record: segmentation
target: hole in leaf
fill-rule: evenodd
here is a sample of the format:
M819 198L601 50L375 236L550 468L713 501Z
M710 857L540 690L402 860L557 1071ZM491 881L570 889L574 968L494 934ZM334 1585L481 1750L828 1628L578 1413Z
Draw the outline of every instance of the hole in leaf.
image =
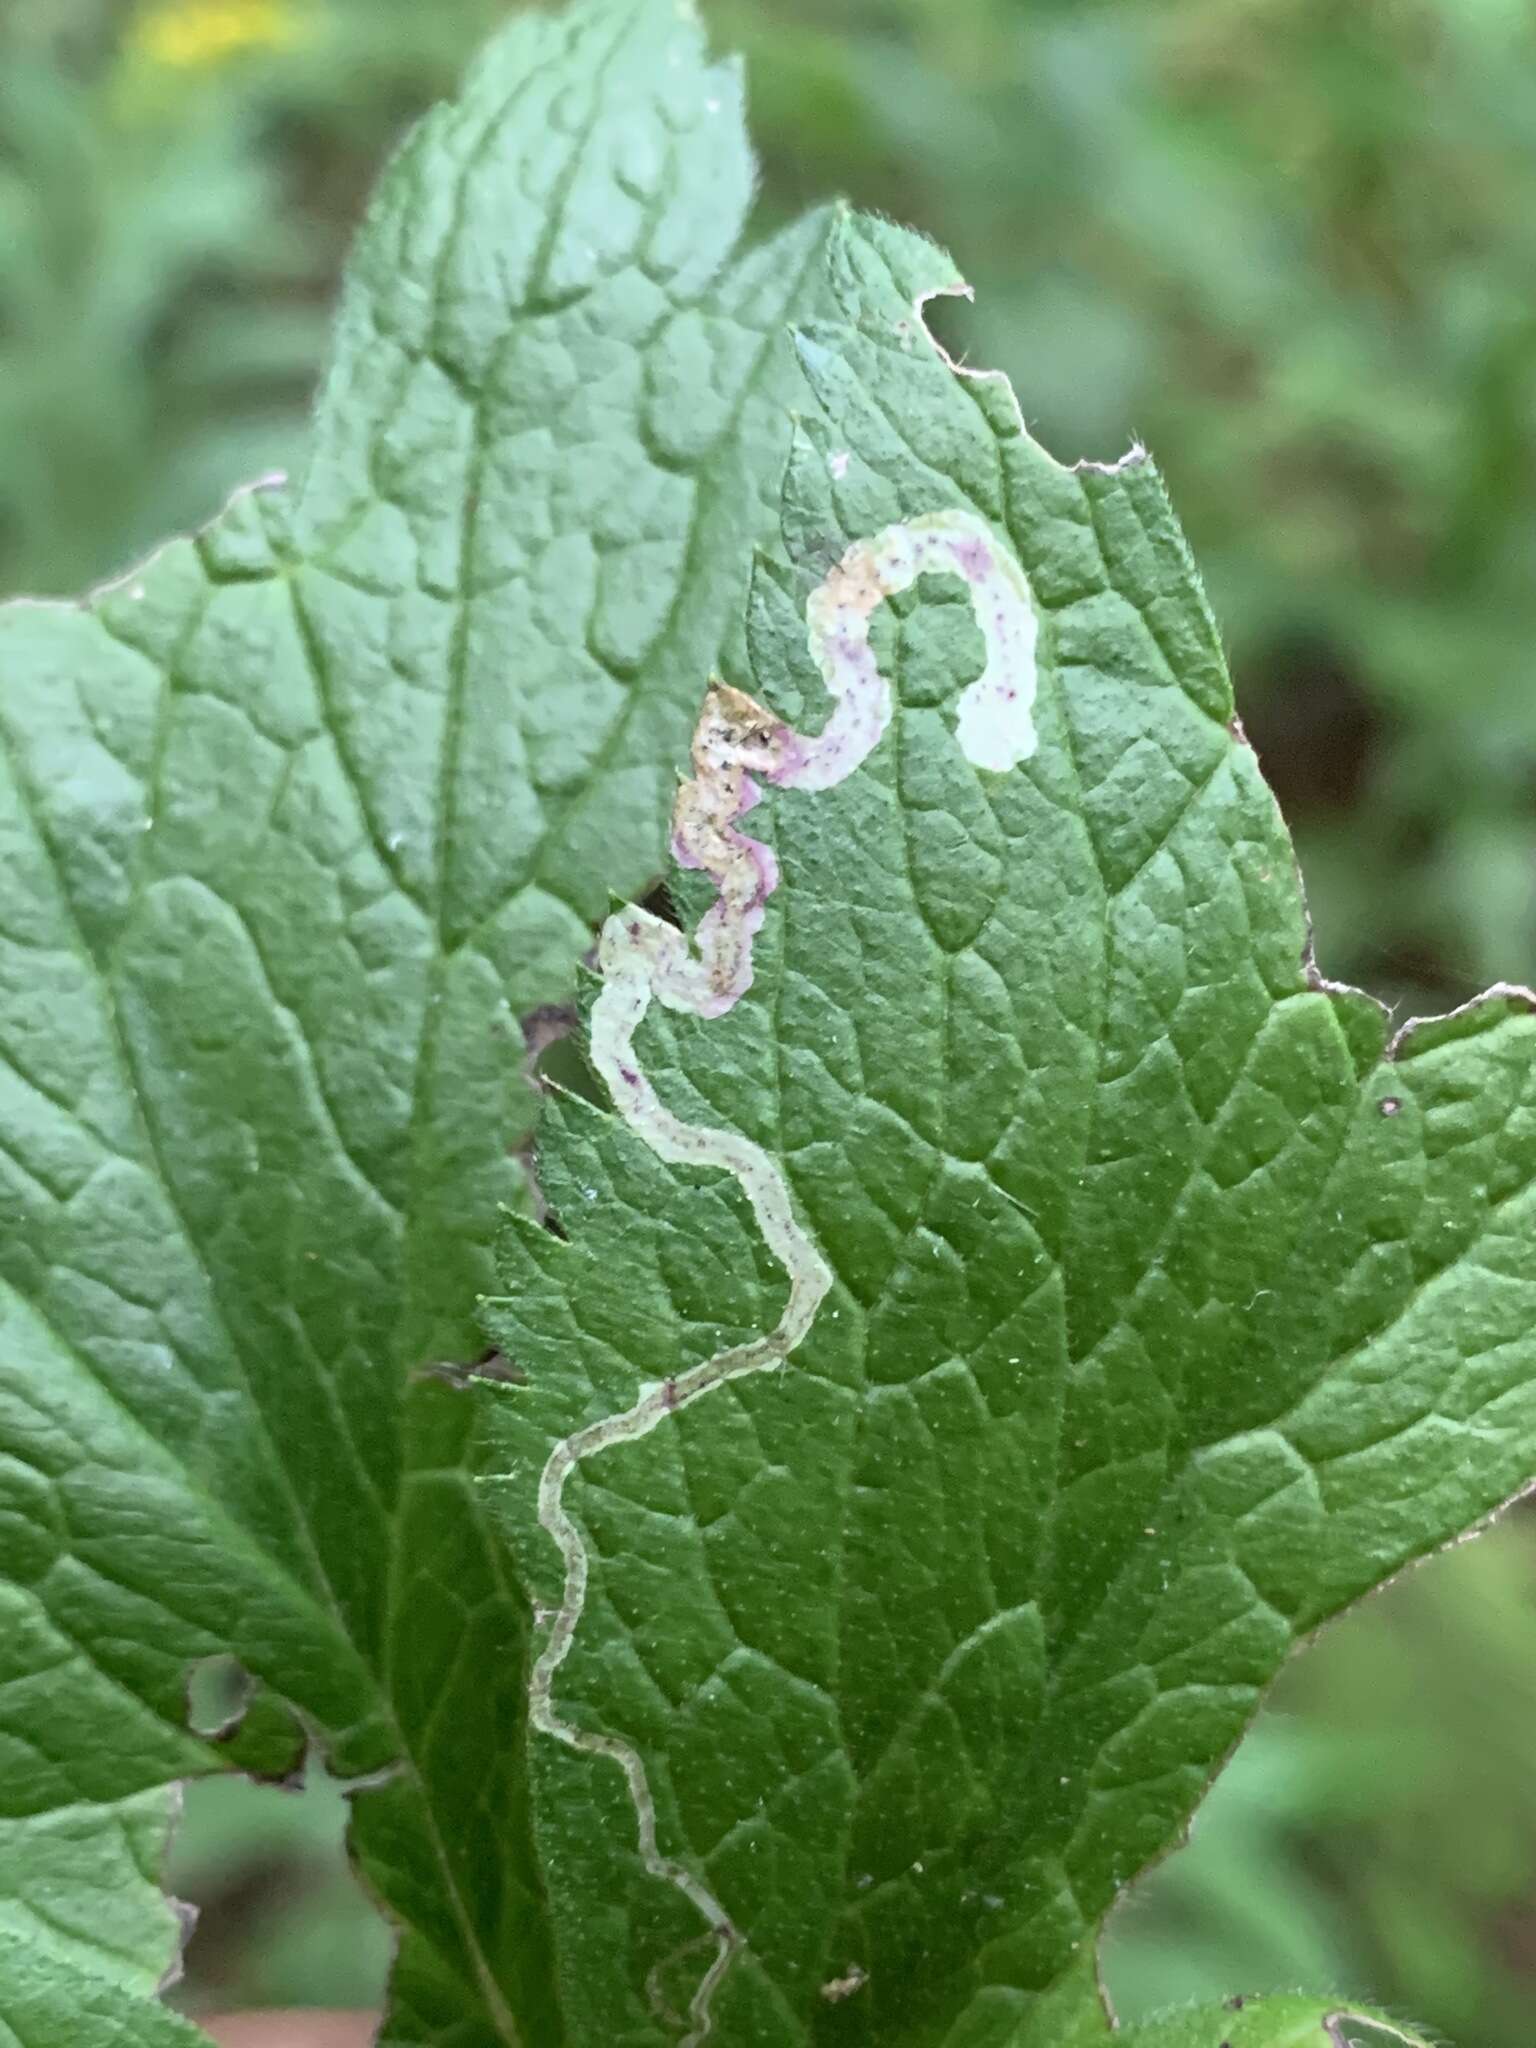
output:
M568 1006L544 1005L533 1010L522 1018L521 1025L525 1046L524 1069L528 1079L536 1086L541 1082L541 1062L546 1053L569 1037L576 1023L576 1012Z
M255 1690L255 1682L238 1660L230 1655L221 1653L207 1657L192 1667L187 1680L188 1723L193 1732L209 1740L216 1740L228 1736L241 1723Z
M550 1005L534 1010L521 1020L525 1046L523 1070L526 1079L538 1091L550 1084L594 1102L603 1100L585 1056L583 1034L577 1030L578 1018L574 1008ZM533 1178L533 1161L525 1161Z
M199 1910L174 2003L192 2014L268 2008L372 2009L383 2002L392 1946L389 1930L351 1870L345 1848L349 1801L342 1787L313 1755L297 1788L277 1788L232 1775L189 1784L167 1872L170 1891Z
M540 1054L532 1070L534 1078L539 1085L553 1084L566 1092L581 1096L589 1101L600 1102L602 1098L585 1056L582 1039L573 1031L550 1041Z
M641 901L641 907L653 916L679 930L683 929L683 919L673 894L665 880L659 880Z

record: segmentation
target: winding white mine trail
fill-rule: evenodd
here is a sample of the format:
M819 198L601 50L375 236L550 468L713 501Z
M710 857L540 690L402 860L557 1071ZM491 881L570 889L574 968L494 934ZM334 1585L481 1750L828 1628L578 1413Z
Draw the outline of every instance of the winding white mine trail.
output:
M843 781L872 751L891 720L891 692L869 645L870 621L881 603L926 572L957 574L966 582L986 647L985 667L957 703L957 738L968 760L1003 773L1035 750L1036 618L1024 574L982 521L953 510L919 518L852 546L807 602L809 644L834 705L820 735L801 736L736 689L712 685L691 746L694 776L679 789L671 848L680 864L708 872L718 894L692 937L633 906L607 919L598 946L603 985L591 1019L591 1054L623 1119L667 1162L718 1167L736 1179L790 1285L785 1309L775 1329L646 1389L630 1408L587 1425L555 1446L540 1477L537 1514L564 1561L563 1594L529 1684L532 1725L582 1754L610 1759L624 1775L636 1813L643 1866L683 1895L703 1917L716 1952L690 2002L683 2048L700 2048L710 2031L714 1996L744 1938L700 1875L662 1852L646 1767L635 1747L619 1736L585 1730L562 1717L551 1695L585 1608L590 1554L564 1503L565 1483L583 1459L647 1436L664 1418L727 1382L780 1365L805 1336L833 1277L815 1244L797 1221L782 1169L756 1144L731 1132L681 1121L659 1100L634 1051L634 1038L654 999L675 1010L713 1019L729 1011L751 984L753 942L779 878L773 852L738 829L738 821L761 799L757 778L781 788L820 791Z

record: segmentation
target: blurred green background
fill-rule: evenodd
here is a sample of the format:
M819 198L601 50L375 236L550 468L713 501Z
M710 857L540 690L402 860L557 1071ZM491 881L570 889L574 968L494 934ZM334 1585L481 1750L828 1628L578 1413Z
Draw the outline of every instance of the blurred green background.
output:
M717 40L747 52L768 219L837 189L923 227L954 249L978 289L977 307L942 309L949 346L1012 372L1032 427L1059 457L1112 457L1139 435L1161 461L1233 651L1244 718L1297 834L1327 973L1360 981L1406 1011L1455 1003L1487 979L1536 979L1536 0L713 0ZM117 569L167 530L206 517L236 482L290 461L301 442L339 262L380 159L409 117L447 89L508 0L0 0L0 591L67 592ZM1185 1994L1298 1986L1372 1996L1466 2048L1530 2048L1536 2004L1536 1517L1526 1515L1413 1575L1303 1656L1198 1822L1194 1843L1155 1874L1117 1920L1109 1976L1127 2014ZM230 1784L195 1789L178 1851L177 1887L206 1904L184 1994L190 2005L369 2002L378 1992L388 1945L340 1865L341 1798L317 1773L303 1796Z

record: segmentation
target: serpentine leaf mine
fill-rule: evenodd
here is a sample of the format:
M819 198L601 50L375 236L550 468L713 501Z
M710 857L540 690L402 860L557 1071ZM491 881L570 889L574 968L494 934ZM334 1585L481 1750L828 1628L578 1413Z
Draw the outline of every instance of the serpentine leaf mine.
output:
M587 1546L563 1502L565 1482L584 1458L645 1437L667 1416L729 1381L782 1364L806 1335L832 1279L826 1262L797 1220L784 1174L761 1147L734 1133L681 1121L660 1101L634 1050L634 1038L653 1001L707 1019L726 1014L752 984L753 942L779 878L772 850L739 830L739 822L762 798L758 779L782 789L825 791L851 774L878 744L892 717L891 689L869 645L870 622L881 604L928 572L955 574L965 581L985 645L985 666L957 703L956 735L963 754L980 769L1005 773L1035 750L1036 617L1023 571L983 522L967 512L942 511L891 527L850 547L807 603L808 643L834 706L819 735L798 734L737 689L712 684L692 742L693 777L680 787L671 848L680 865L706 871L717 894L692 937L633 905L607 919L598 946L603 985L591 1018L591 1055L623 1119L665 1162L718 1168L736 1178L791 1289L776 1328L644 1390L633 1406L578 1430L554 1446L540 1478L537 1518L558 1549L564 1568L563 1594L529 1684L533 1727L583 1753L610 1759L623 1772L636 1812L643 1865L689 1900L706 1922L716 1953L691 2000L684 2048L698 2048L710 2031L712 1999L743 1939L724 1907L695 1873L662 1852L644 1761L620 1736L581 1729L562 1717L551 1694L585 1608L589 1571Z

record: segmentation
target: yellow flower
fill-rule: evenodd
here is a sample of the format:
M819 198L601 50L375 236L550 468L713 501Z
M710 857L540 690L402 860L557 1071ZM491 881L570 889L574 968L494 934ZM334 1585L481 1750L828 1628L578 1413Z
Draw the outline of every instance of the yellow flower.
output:
M244 50L289 48L301 34L298 16L282 0L165 0L136 19L129 39L137 51L159 65L183 70L212 68Z

